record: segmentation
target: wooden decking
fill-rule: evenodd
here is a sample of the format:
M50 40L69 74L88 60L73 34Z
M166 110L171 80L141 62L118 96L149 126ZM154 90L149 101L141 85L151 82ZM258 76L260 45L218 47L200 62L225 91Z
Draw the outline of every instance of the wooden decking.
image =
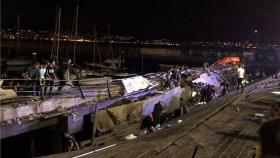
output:
M54 155L50 155L50 157L57 157L61 158L78 156L84 158L122 158L124 157L139 158L153 157L158 158L167 157L165 158L176 157L192 157L195 147L198 146L196 158L222 157L251 157L254 153L254 148L258 142L258 138L257 131L263 121L265 121L265 118L253 115L257 113L262 113L266 114L277 99L279 99L279 96L272 94L271 91L280 89L279 80L271 82L270 80L266 80L246 88L245 92L241 94L237 94L234 92L224 97L219 98L206 105L198 107L192 110L190 114L178 119L184 120L181 124L177 124L177 118L167 123L173 126L167 128L163 126L164 128L151 134L141 135L135 140L129 141L123 141L120 136L122 132L115 132L112 136L116 138L115 141L109 142L110 141L104 142L105 146L116 143L116 146L94 153L93 152L93 146L79 151ZM241 110L237 111L237 106ZM102 147L96 147L97 149Z

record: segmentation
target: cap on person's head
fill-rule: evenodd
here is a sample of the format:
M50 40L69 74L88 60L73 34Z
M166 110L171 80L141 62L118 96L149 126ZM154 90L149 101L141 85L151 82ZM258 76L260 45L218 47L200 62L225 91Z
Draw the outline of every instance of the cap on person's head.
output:
M264 158L275 158L280 157L280 117L277 117L277 118L270 120L264 123L259 130L259 134L261 139L261 157Z

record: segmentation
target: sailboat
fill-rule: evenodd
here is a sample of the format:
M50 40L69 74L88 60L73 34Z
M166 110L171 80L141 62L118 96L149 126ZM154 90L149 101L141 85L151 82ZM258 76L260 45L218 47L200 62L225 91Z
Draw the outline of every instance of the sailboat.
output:
M119 71L120 71L121 67L121 57L115 58L106 59L102 64L101 60L101 56L98 44L97 45L96 33L96 29L94 25L94 37L93 44L94 42L93 57L93 62L90 62L86 63L87 67L89 67L88 74L88 76L102 77L103 76L111 76ZM96 54L96 50L98 53L99 63L97 63L95 59ZM110 41L109 42L111 45ZM110 47L111 49L111 46Z
M137 75L133 73L133 74L125 72L123 66L124 62L123 55L120 56L116 58L111 58L107 59L102 63L101 64L101 59L99 64L94 62L85 64L92 69L91 70L88 74L89 75L97 77L110 76L111 76L116 79L126 78L135 76ZM99 54L100 54L99 49L97 49ZM100 58L100 55L99 56Z

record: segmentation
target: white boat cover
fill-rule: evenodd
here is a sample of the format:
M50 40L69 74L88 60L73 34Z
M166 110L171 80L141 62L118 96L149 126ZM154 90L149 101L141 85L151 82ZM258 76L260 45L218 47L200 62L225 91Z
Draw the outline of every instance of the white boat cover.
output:
M141 76L134 76L136 77L125 78L127 79L122 79L122 82L125 88L125 90L126 94L127 94L138 91L143 89L147 89L151 84L147 79Z
M211 75L206 74L208 73L204 73L200 75L201 76L192 82L195 83L202 83L212 85L216 87L220 87L220 83L222 79L220 78L219 74L215 73L211 73Z

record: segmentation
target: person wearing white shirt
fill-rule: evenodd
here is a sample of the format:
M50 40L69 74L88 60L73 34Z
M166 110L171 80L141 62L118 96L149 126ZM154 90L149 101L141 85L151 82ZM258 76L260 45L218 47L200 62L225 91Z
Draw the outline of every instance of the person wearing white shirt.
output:
M243 80L245 75L245 70L241 64L239 64L238 67L237 72L238 78L237 82L238 80L237 85L237 92L238 92L240 85L242 89L242 93L244 90L244 85L242 83Z
M40 79L44 80L45 79L46 69L47 66L44 62L40 68Z
M44 86L45 80L46 71L47 63L43 62L45 63L42 63L41 67L40 65L40 90L43 90L43 87L41 86ZM43 94L43 91L42 92Z

